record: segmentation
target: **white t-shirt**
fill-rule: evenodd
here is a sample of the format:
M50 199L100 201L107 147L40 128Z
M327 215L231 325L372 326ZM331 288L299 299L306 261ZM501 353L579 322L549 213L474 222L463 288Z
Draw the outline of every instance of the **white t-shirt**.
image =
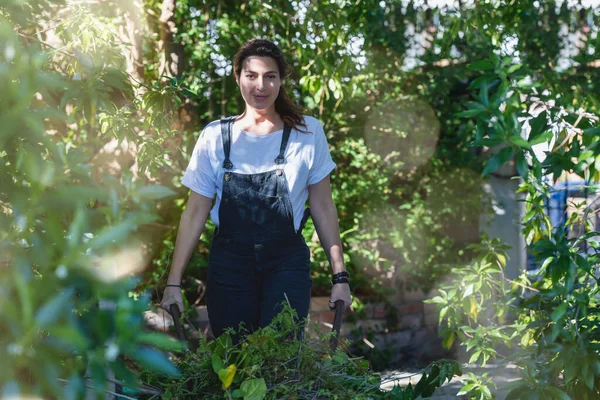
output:
M306 133L292 129L284 156L286 160L284 171L288 184L293 211L295 230L299 229L308 195L308 186L319 182L327 176L335 167L329 151L327 140L321 124L317 119L309 116L303 116L307 126ZM219 209L222 193L224 170L222 166L224 158L220 121L216 120L206 126L198 139L188 166L184 174L182 184L199 194L211 198L217 197L210 215L215 225L219 226ZM233 125L230 159L234 166L233 172L241 174L254 174L274 170L276 166L274 160L278 156L283 134L283 130L264 135L259 135L243 131Z

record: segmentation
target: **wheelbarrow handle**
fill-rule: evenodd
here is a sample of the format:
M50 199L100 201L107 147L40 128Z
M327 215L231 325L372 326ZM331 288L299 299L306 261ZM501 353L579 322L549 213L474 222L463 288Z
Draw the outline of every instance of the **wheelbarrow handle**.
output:
M180 321L181 319L181 313L177 304L171 304L169 311L173 319L177 335L180 341L181 340L187 342L187 336Z
M337 348L340 334L342 320L344 308L344 300L336 300L334 304L335 304L335 312L332 331L334 334L330 341L330 347L333 352Z
M190 349L186 334L181 323L181 313L177 304L170 304L169 311L173 319L175 328L177 333L178 339L185 343L185 347L184 354L188 354L190 351ZM184 384L187 389L190 393L194 392L194 380L187 379Z

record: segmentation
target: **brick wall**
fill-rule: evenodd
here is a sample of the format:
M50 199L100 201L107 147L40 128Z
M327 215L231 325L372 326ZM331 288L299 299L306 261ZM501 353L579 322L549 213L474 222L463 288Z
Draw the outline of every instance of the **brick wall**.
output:
M363 313L364 317L358 319L350 315L353 311L346 311L341 331L341 337L349 338L355 342L361 341L369 347L392 352L392 364L404 363L415 364L425 363L448 356L448 352L441 347L441 340L438 336L438 314L435 310L435 305L423 303L427 297L422 292L420 296L406 296L404 301L398 299L390 304L380 303L367 303ZM331 331L334 316L334 312L328 309L329 297L313 297L311 301L310 319L312 328L316 321L319 331L324 332ZM314 333L309 330L309 334Z

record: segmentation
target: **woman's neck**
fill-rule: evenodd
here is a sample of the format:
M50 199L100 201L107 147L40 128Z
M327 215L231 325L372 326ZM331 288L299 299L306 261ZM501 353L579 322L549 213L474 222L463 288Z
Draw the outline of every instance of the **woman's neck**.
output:
M247 107L243 114L238 117L236 121L240 128L244 130L259 133L267 133L283 129L283 121L273 107L267 110L258 110L248 107Z
M248 106L240 117L240 119L252 124L259 125L269 121L273 123L281 121L280 115L276 112L274 107L270 107L269 109L265 110L257 110Z

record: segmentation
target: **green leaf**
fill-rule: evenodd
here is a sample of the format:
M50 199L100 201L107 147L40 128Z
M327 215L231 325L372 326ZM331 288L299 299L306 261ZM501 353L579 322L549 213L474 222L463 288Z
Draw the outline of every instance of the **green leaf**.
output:
M551 256L550 255L543 263L541 269L542 270L546 269L547 267L555 261L555 257Z
M551 317L552 321L556 322L560 320L565 314L568 307L568 303L562 303L553 311Z
M488 87L487 82L484 82L480 87L479 99L484 106L488 107L489 105L489 98Z
M509 137L509 141L514 144L522 148L526 149L531 150L531 145L523 138L522 137L517 135L514 135Z
M500 165L502 165L513 157L514 153L514 149L510 147L505 147L500 150L497 155L499 160Z
M468 296L472 295L474 290L474 284L469 284L465 289L462 296L463 299L467 297Z
M547 116L545 111L541 111L536 118L531 118L528 122L530 126L529 141L530 141L536 138L544 132L547 125Z
M440 304L446 304L447 302L446 300L439 296L435 296L435 297L431 299L425 300L425 302L431 304L431 303Z
M48 331L49 335L57 338L61 340L62 342L79 351L83 351L89 346L89 341L87 337L78 329L74 326L67 324L59 324L51 327Z
M421 395L423 391L427 389L428 375L424 372L421 377L418 383L415 385L414 390L414 394L417 396Z
M25 266L26 269L23 269L13 275L14 282L17 292L21 309L20 308L21 316L21 321L24 325L28 325L31 323L33 314L33 306L32 301L33 295L31 292L31 286L27 282L24 274L29 272L29 266Z
M600 361L595 360L595 361L592 362L592 368L593 372L597 375L600 375Z
M143 332L143 333L136 335L136 341L142 344L147 344L160 349L168 351L174 351L178 352L183 350L185 346L182 342L175 340L171 337L165 334L156 332Z
M500 166L499 158L497 154L490 159L484 168L481 175L485 176L492 172L493 172L499 168Z
M220 357L216 354L213 354L212 357L212 367L215 373L217 373L217 375L220 370L224 369L224 363Z
M140 365L158 373L167 375L173 377L179 377L180 373L173 363L167 358L165 354L155 349L140 346L129 351L128 350L128 355L139 363Z
M440 325L446 316L448 312L450 307L446 306L447 307L443 307L438 311L440 311L439 315L439 319Z
M240 388L244 395L244 400L261 400L265 398L267 391L267 387L264 378L259 378L257 379L250 379L246 380L242 383Z
M585 161L588 159L594 159L595 157L595 155L593 151L587 150L589 151L583 151L579 156L577 160L578 163L582 163L580 162Z
M563 375L565 383L573 382L577 378L579 378L579 370L578 360L574 358L571 352L571 357L567 357L568 362L565 362ZM567 354L568 348L559 348L557 352L562 352L567 356L570 354Z
M544 390L547 393L554 399L565 400L571 400L571 396L570 398L566 393L559 389L555 387L545 387Z
M481 393L485 396L485 398L489 399L493 398L491 392L487 386L483 385L480 388Z
M514 388L507 394L506 399L507 400L522 400L520 399L528 400L530 397L530 395L535 393L534 391L525 384L523 383Z
M522 65L518 64L512 64L507 70L507 74L510 74L516 71L522 67Z
M348 362L348 360L347 356L339 354L335 354L332 358L332 362L333 361L337 364L344 364Z
M491 61L487 60L483 59L485 60L480 60L475 62L468 65L468 69L474 70L485 71L494 69L494 65Z
M484 169L482 175L484 176L496 170L513 156L515 150L511 147L503 147L497 154L492 157Z
M537 145L538 144L547 142L551 139L552 139L554 135L551 131L549 131L542 134L541 134L534 138L530 138L528 141L531 146Z
M443 348L448 349L450 349L451 348L453 344L455 339L455 335L454 332L447 332L445 336L442 343Z
M465 395L466 394L473 390L476 386L476 384L472 383L471 383L463 386L457 394L457 396Z
M484 109L470 109L455 114L456 116L461 117L472 117L486 112L486 110Z
M97 188L81 186L58 186L54 192L49 194L49 199L57 202L61 202L64 204L85 203L91 200L98 200L104 202L108 201L108 191Z
M529 171L529 169L528 164L522 151L519 151L516 155L515 164L516 162L516 167L517 171L519 174L523 179L527 179Z
M156 200L172 196L176 194L173 190L161 185L152 185L146 186L137 189L137 193L142 200Z
M591 390L593 390L594 384L594 374L589 362L587 358L583 358L581 361L580 366L581 364L580 373L580 377L588 387Z
M471 142L471 146L478 146L476 147L482 146L493 147L498 145L504 143L504 138L500 137L496 137L492 138L484 138Z
M475 363L478 359L481 354L481 351L479 350L477 351L475 351L471 356L469 360L469 364Z
M468 90L470 90L478 88L483 84L487 84L488 78L487 76L480 76L471 81L471 82L468 87Z
M475 109L486 110L487 108L487 106L481 103L475 102L469 101L471 102L467 102L466 105L468 109Z
M71 309L67 307L71 301L71 297L74 292L74 288L68 288L52 298L52 299L43 305L36 313L35 318L38 328L46 328L51 324L56 322L62 313L71 312Z
M73 247L79 244L81 240L83 234L86 221L84 208L80 206L78 207L73 220L70 226L69 230L68 239L69 245Z
M506 255L501 253L497 253L499 254L496 254L497 259L500 267L506 267L506 263L507 259Z
M588 136L595 137L600 136L600 127L595 127L591 128L585 129L583 131L583 135Z
M130 365L125 365L124 360L119 358L118 358L112 363L111 367L115 373L115 377L121 381L125 386L133 388L138 386L139 382L138 375L132 369Z
M118 224L104 229L100 234L92 239L89 243L90 248L96 249L100 249L105 247L113 243L121 243L127 239L130 236L131 232L135 230L137 226L137 224L130 220L125 220Z

